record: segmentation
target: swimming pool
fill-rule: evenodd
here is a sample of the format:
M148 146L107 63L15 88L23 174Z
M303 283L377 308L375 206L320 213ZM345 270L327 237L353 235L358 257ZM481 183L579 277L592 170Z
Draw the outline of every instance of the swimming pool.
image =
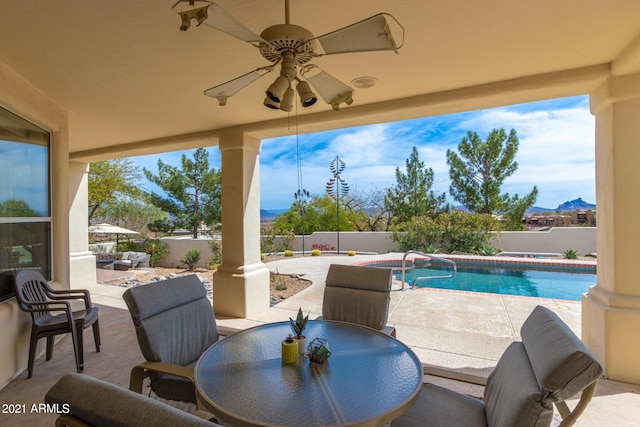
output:
M419 281L416 286L452 290L478 292L568 300L581 300L582 294L587 292L590 286L597 283L595 268L560 268L553 269L533 268L529 265L520 267L510 265L488 264L483 265L478 263L468 264L457 262L457 271L453 278L445 279L438 279ZM412 286L415 278L427 276L441 276L449 271L435 266L430 268L417 268L407 269L405 275L405 282ZM397 264L378 264L367 265L371 267L381 267L392 268L397 280L401 280L401 269L397 269Z

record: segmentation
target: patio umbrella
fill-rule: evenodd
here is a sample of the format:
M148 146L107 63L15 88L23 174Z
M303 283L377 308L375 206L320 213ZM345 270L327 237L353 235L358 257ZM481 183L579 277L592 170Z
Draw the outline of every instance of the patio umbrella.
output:
M93 233L116 234L116 249L117 251L119 240L119 234L139 234L138 232L109 224L107 223L104 223L95 225L88 227L88 232Z

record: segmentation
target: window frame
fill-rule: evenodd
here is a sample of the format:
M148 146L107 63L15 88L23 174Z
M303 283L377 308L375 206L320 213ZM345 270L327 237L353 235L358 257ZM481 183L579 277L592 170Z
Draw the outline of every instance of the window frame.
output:
M32 140L16 138L8 138L4 135L0 136L0 143L5 142L25 144L44 147L46 150L46 187L42 187L46 190L46 216L34 216L8 217L0 216L0 226L7 224L43 224L43 229L45 233L44 238L42 243L45 244L45 259L46 265L39 268L40 271L47 280L52 280L54 276L53 249L53 216L52 209L53 205L52 186L52 180L53 176L52 169L52 153L53 149L52 138L52 131L39 125L1 104L0 105L0 110L16 119L17 128L24 129L27 133L36 129L44 135L46 135L46 143L40 144ZM13 273L25 269L32 269L38 267L32 266L20 267L20 265L12 265L10 260L6 267L0 264L0 272ZM0 302L11 297L11 296L0 295ZM4 173L11 173L10 169Z

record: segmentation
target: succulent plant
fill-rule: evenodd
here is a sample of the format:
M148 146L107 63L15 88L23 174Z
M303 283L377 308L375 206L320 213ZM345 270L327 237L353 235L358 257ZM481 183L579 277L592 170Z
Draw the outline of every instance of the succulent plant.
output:
M291 327L296 335L296 338L302 338L302 333L306 327L308 320L309 316L304 316L300 307L297 315L296 320L290 318Z

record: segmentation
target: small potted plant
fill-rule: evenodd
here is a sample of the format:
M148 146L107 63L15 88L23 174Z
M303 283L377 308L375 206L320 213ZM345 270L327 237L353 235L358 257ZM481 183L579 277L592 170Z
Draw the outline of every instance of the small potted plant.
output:
M304 354L306 350L306 337L302 334L307 324L309 316L304 316L300 307L297 316L295 320L290 317L290 323L293 330L295 334L294 338L298 341L298 346L299 354Z

